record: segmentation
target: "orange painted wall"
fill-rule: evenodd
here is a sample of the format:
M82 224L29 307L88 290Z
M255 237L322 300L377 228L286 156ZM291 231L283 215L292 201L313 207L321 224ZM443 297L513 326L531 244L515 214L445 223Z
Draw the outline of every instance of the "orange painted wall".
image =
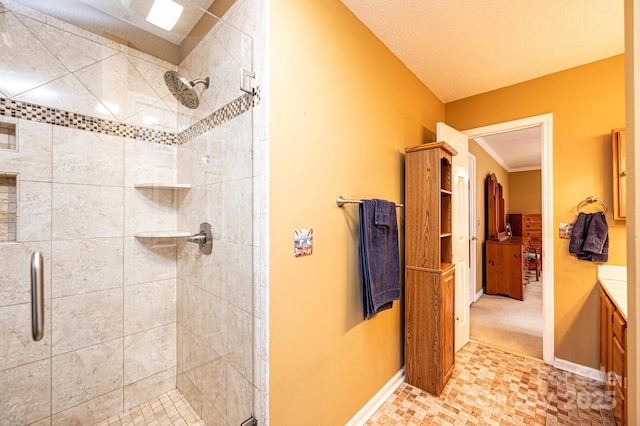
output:
M531 170L533 171L515 172L509 173L509 194L510 204L507 213L537 214L542 212L542 191L541 170Z
M272 0L270 4L270 152L269 224L270 260L270 423L274 425L344 425L404 365L402 307L397 301L392 310L382 312L369 321L362 320L358 265L358 206L350 205L340 209L334 204L338 194L350 198L381 198L402 202L404 195L404 148L432 140L436 121L444 121L444 105L338 0ZM293 257L293 232L300 227L313 227L314 245L312 256ZM404 232L401 209L400 232Z
M578 260L568 253L568 240L560 240L557 236L558 222L573 222L576 217L576 205L587 196L595 195L605 200L609 206L612 202L612 161L610 135L610 129L625 126L624 56L620 55L515 85L446 104L446 123L460 130L469 129L546 113L553 113L553 184L555 295L555 349L556 357L593 368L598 368L598 304L596 280L596 264ZM609 264L626 265L626 228L624 222L614 221L610 210L607 214L610 243Z

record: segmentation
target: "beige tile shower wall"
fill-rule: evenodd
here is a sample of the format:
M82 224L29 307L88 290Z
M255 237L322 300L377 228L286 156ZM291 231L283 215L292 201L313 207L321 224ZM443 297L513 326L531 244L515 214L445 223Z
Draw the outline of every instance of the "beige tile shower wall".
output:
M96 369L112 367L115 377L108 370L100 373L99 389L94 391L78 385L69 389L63 400L75 402L70 408L52 403L53 420L63 422L75 419L85 423L99 420L136 405L143 399L169 390L176 385L171 376L175 370L175 246L172 241L161 243L133 238L133 233L137 231L176 229L175 194L136 189L132 187L135 182L172 182L175 168L175 148L111 136L91 134L73 130L54 128L53 237L53 275L72 279L60 279L61 296L53 299L53 363L60 359L61 366L53 376L53 390L74 382L76 368L65 370L64 365L73 365L71 354L91 354L89 365ZM58 159L61 164L83 164L67 173L64 166L55 167ZM58 295L58 281L54 279L53 294Z

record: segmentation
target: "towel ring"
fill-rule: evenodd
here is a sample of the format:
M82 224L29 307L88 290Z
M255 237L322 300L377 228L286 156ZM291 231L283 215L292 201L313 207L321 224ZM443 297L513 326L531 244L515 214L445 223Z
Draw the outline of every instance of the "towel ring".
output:
M603 213L606 213L607 209L607 206L605 202L595 196L589 196L583 200L577 205L576 209L579 214L580 212L580 208L585 204L589 204L597 202L601 204L603 207Z

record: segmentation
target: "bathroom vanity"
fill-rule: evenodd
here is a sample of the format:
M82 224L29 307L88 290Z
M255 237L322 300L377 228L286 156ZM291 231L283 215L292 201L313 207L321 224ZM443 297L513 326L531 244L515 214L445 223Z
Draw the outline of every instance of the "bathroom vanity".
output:
M627 293L626 268L617 266L601 265L598 269L598 280L600 284L599 295L600 339L599 348L600 370L604 372L604 378L607 391L613 395L612 400L616 402L613 408L616 425L626 425L627 351L626 335L627 323Z

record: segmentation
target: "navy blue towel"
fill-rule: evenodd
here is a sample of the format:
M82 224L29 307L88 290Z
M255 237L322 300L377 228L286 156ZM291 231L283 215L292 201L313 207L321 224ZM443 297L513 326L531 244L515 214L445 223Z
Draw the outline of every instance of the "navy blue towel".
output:
M383 200L375 199L373 200L363 200L359 210L360 225L359 230L359 251L363 313L364 317L368 319L380 311L391 308L393 300L400 300L400 269L396 207L394 203Z
M608 227L604 213L600 212L590 214L580 213L573 227L569 245L569 252L575 254L578 259L599 262L607 262L609 241L608 236Z

